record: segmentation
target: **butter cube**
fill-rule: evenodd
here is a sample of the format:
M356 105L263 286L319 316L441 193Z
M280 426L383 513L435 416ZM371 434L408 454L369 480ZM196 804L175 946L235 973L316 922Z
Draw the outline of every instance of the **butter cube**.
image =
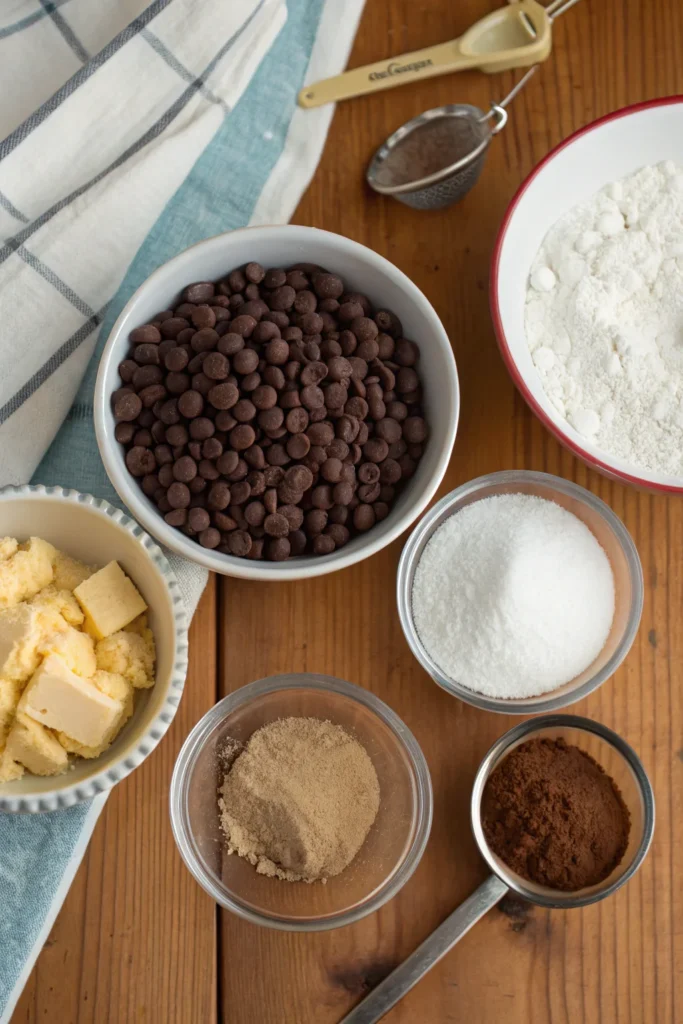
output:
M35 775L48 776L62 773L68 765L68 758L66 752L51 733L41 725L26 716L18 715L11 729L6 746L6 754L13 760L20 763Z
M133 713L134 705L133 689L129 682L119 674L105 671L96 671L91 682L103 693L115 700L120 701L121 710L104 737L101 743L96 746L91 746L80 743L64 732L58 732L57 738L62 747L67 751L88 759L97 757L106 751Z
M12 723L14 718L16 709L22 692L22 683L17 681L0 677L0 749L3 748Z
M147 606L134 584L125 574L117 562L113 561L76 587L74 593L86 615L85 628L98 640L117 632L146 610Z
M0 677L15 680L27 680L37 667L39 662L37 647L41 637L41 628L37 609L23 602L12 607L0 610Z
M24 767L12 759L5 749L0 749L0 783L15 781L21 778L24 773Z
M102 692L91 682L83 679L70 670L63 658L56 654L49 654L32 677L20 701L19 709L39 723L65 733L87 746L99 746L121 712L121 702L113 699Z

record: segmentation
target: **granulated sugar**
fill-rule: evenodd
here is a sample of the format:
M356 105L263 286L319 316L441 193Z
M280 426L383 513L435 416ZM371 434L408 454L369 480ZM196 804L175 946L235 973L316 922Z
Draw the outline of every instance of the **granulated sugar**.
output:
M426 546L416 570L412 594L413 617L419 637L430 656L448 677L473 690L496 698L522 698L550 691L573 679L592 663L605 644L615 611L614 580L609 559L591 531L577 517L553 502L525 494L503 494L476 501L445 520Z

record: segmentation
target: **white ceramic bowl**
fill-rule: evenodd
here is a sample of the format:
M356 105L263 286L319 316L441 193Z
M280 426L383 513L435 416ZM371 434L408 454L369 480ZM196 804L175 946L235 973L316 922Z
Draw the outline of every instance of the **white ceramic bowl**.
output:
M137 520L158 540L172 550L216 572L237 577L266 580L288 580L325 574L362 560L389 544L414 522L432 498L446 470L456 434L459 411L459 388L455 363L448 337L433 307L419 289L395 266L368 248L339 235L309 227L279 226L244 229L214 237L195 245L155 271L129 301L114 326L104 350L96 384L94 418L100 452L113 486ZM278 563L237 558L206 549L168 524L126 469L122 449L114 437L115 424L109 397L120 384L118 366L129 350L129 332L175 302L185 286L195 281L216 279L251 259L268 266L285 266L302 261L317 263L341 275L348 288L367 294L378 306L391 309L401 318L406 336L419 344L421 354L419 367L424 387L430 436L416 473L401 493L387 518L331 555L301 557Z
M116 559L136 584L149 606L149 621L155 637L157 651L156 682L154 687L137 693L134 714L109 749L95 760L76 759L65 775L43 778L26 773L21 780L0 784L0 811L31 812L56 810L90 799L111 788L140 764L157 745L166 732L176 712L183 689L187 667L187 628L185 611L178 584L161 550L143 530L126 515L106 502L78 492L55 487L27 486L0 490L0 535L24 539L38 535L59 549L88 564L101 565Z
M561 443L590 466L612 478L661 492L683 493L683 478L645 470L607 453L575 430L556 410L546 395L528 349L524 326L524 304L530 266L548 230L570 208L588 199L606 184L632 173L641 167L669 159L683 164L683 95L656 100L619 110L579 130L558 146L534 169L513 198L501 226L493 254L490 293L492 316L502 356L516 385L532 410Z

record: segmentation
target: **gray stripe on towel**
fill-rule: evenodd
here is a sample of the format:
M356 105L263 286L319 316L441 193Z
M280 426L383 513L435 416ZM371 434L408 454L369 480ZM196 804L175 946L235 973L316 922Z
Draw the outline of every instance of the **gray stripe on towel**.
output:
M0 248L0 265L29 238L54 216L97 184L116 169L126 163L128 159L161 134L165 129L179 114L200 88L203 82L240 37L264 4L265 0L261 0L250 16L221 48L205 69L203 73L192 82L165 114L123 153L105 169L67 196L60 200L38 217L28 226L6 241L5 245Z
M51 20L66 42L78 58L84 65L89 59L89 55L71 27L51 0L38 0L46 13L50 16Z
M17 250L17 254L34 270L58 291L80 312L87 317L92 317L94 313L93 309L83 300L50 268L22 245Z
M37 127L45 120L127 42L136 35L162 10L169 4L171 0L155 0L146 9L105 47L82 67L55 93L8 136L0 145L0 161L10 153Z
M101 323L106 311L106 304L99 312L94 314L57 350L50 357L43 365L15 394L5 405L0 408L0 425L7 421L69 357L93 332Z
M29 218L27 217L17 209L11 201L4 193L0 192L0 206L13 217L23 223L30 223Z
M48 13L46 10L37 10L16 22L0 28L0 40L14 34L20 32L46 17ZM55 9L64 5L71 0L52 0L51 7Z
M148 29L144 29L141 34L142 36L162 59L184 80L191 83L195 82L195 77L175 56L163 43L157 36ZM202 81L199 90L209 101L222 107L225 113L229 113L229 109L224 100L214 94L210 88Z

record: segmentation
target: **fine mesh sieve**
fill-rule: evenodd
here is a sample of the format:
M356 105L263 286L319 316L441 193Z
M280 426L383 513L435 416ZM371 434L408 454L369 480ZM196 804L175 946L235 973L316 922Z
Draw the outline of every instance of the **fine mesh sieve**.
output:
M481 762L474 781L471 800L471 825L479 850L492 873L416 950L345 1017L340 1024L375 1024L491 909L506 895L513 892L530 902L548 908L572 909L595 903L614 893L635 874L647 853L653 836L655 811L653 791L643 765L634 751L620 736L601 724L579 716L555 714L527 721L505 733L492 747ZM568 892L547 888L528 881L514 872L495 855L488 845L481 825L481 804L486 783L493 770L519 743L538 737L561 738L587 752L614 780L630 813L631 827L627 849L622 860L603 882L575 892Z
M488 113L470 104L446 105L429 110L405 123L385 140L373 156L366 173L367 182L378 193L390 196L411 207L422 210L443 208L462 198L475 184L481 172L491 138L505 126L508 117L506 108L537 70L537 64L530 68L502 101L492 104ZM551 22L575 4L578 0L555 0L545 8Z
M367 183L378 193L392 196L407 205L417 209L435 209L447 206L457 201L471 189L480 175L491 138L505 126L508 116L505 108L537 70L536 64L522 78L504 100L493 104L487 114L471 104L447 105L430 110L407 122L391 135L375 153L366 172Z

